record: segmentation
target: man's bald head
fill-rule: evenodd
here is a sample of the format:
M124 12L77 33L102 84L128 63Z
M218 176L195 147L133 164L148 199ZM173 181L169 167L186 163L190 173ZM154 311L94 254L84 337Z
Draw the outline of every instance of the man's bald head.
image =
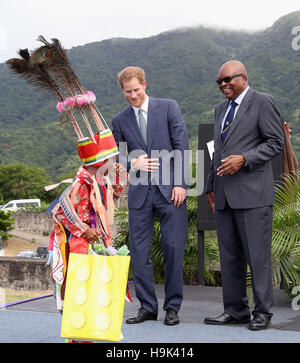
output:
M243 63L237 60L231 60L222 65L219 71L219 81L223 81L218 85L221 91L225 96L227 98L231 100L235 100L248 86L248 79L247 72L246 68Z
M247 72L246 68L243 63L237 60L230 60L222 65L219 71L219 74L223 72L232 72L235 74L239 74L241 73L247 76Z

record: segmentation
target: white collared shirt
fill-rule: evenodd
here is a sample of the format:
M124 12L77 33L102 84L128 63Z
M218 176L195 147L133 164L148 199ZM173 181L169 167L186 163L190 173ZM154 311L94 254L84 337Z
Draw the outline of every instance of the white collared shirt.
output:
M144 103L141 107L142 112L147 124L148 114L149 98L146 94L146 98ZM135 113L136 119L139 127L139 108L134 106L132 106L133 109Z
M249 89L249 86L233 101L238 104L235 108L235 110L234 117L235 117L241 103L246 94ZM225 121L228 113L231 107L231 101L228 106L224 117L222 121L222 125L221 129L223 130L224 124Z

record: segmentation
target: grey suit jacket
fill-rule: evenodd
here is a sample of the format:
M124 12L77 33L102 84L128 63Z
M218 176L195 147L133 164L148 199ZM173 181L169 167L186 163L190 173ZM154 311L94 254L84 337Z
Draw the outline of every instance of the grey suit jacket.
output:
M130 170L131 159L147 153L148 157L158 157L160 161L160 168L154 176L155 181L167 201L171 203L172 190L175 185L187 188L186 178L184 176L185 168L189 166L184 162L184 150L189 150L189 141L185 123L180 110L176 101L167 99L158 99L149 97L147 128L147 146L143 140L131 105L113 118L113 134L119 146L120 152L120 161ZM146 197L150 181L149 174L145 172L139 172L131 176L128 195L128 204L129 208L138 208L142 207ZM175 157L170 159L170 153L176 150ZM128 150L124 150L124 146L120 144L125 142ZM130 157L127 159L127 151Z
M224 209L226 198L231 208L244 209L260 207L274 204L275 200L274 193L274 183L271 162L272 158L278 154L282 149L284 145L283 123L279 112L276 106L274 98L270 95L255 91L250 88L249 89L240 105L223 145L221 141L221 124L230 100L225 100L218 104L215 110L215 125L214 140L215 150L206 187L206 192L214 191L215 205L215 209ZM221 164L221 160L228 156L237 154L243 154L246 160L247 164L233 175L217 176L217 169Z

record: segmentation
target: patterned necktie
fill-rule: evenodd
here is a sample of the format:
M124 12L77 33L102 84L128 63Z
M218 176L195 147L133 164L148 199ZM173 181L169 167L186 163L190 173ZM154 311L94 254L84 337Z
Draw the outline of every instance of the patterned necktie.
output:
M239 105L233 101L231 103L231 107L228 113L224 123L223 129L221 133L221 138L223 144L225 140L232 123L234 117L235 111L235 107Z
M144 141L147 146L147 123L143 115L141 107L138 112L139 118L139 125L141 134Z

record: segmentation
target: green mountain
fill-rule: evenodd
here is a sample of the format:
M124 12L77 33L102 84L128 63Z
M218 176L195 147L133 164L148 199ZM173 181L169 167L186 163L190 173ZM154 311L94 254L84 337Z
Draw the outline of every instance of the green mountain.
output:
M292 34L293 27L300 25L300 10L280 18L272 27L261 32L251 33L208 29L203 27L170 31L152 37L141 39L131 39L115 38L68 49L68 55L75 71L86 89L94 92L97 97L97 104L109 125L113 116L127 106L117 82L117 75L120 70L129 65L137 65L145 69L147 77L148 94L154 97L175 98L179 104L187 124L192 143L195 147L198 123L213 123L214 106L224 98L215 83L220 65L231 59L238 59L244 62L248 70L250 85L257 90L270 93L276 97L282 115L292 128L292 142L299 161L300 157L300 106L299 99L300 51L293 50L292 41L297 36ZM30 165L37 165L46 169L47 173L55 180L63 173L69 172L79 165L75 144L76 138L72 127L59 125L59 115L56 109L56 101L34 89L16 76L11 74L5 64L0 64L0 97L1 101L0 124L0 163L12 163L20 161Z

